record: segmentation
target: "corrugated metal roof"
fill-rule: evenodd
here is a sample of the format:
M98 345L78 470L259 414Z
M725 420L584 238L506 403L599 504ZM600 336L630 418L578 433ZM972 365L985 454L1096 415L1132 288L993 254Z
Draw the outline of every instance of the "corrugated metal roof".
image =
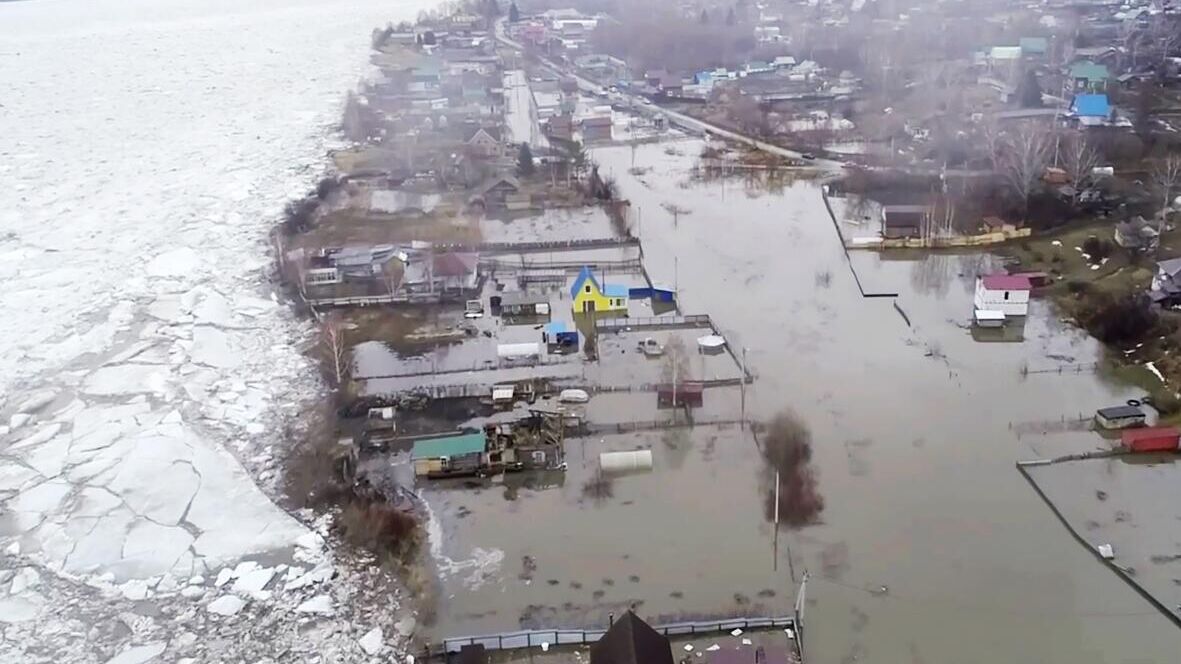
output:
M1098 409L1096 413L1105 418L1114 419L1143 416L1144 412L1138 407L1127 405L1122 406L1117 406Z
M603 284L602 291L605 296L612 298L627 298L629 293L627 286L612 284Z
M1072 110L1077 116L1096 117L1105 117L1109 114L1110 108L1107 95L1103 94L1085 94L1076 96L1072 105Z
M485 433L479 432L441 438L419 440L414 443L411 454L412 459L435 458L461 456L484 451L486 444Z

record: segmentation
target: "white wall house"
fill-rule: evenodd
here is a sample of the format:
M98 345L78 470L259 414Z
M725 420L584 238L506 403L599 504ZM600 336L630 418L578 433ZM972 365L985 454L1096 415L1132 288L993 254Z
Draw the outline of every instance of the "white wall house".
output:
M1027 316L1032 285L1028 277L1002 274L981 276L977 278L974 301L975 310L994 311L1001 311L1007 316Z

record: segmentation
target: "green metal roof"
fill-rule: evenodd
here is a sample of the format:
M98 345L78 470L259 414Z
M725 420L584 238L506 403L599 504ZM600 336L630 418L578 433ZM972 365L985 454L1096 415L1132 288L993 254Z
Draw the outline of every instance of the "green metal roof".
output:
M1109 78L1108 68L1104 64L1099 64L1089 61L1083 61L1072 64L1071 68L1071 77L1077 79L1085 79L1089 81L1102 81Z
M1048 49L1048 43L1046 38L1040 37L1022 37L1019 43L1023 53L1036 54L1040 55L1046 53Z
M485 433L479 432L441 438L418 440L413 445L411 456L413 460L428 458L455 457L485 451L486 445Z

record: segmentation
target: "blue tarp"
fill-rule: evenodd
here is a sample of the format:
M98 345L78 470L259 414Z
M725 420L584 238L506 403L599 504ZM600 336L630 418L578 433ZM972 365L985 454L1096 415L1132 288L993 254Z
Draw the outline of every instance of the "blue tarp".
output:
M1107 95L1103 94L1082 94L1075 97L1072 106L1072 110L1077 116L1084 117L1107 117L1110 112L1110 108Z

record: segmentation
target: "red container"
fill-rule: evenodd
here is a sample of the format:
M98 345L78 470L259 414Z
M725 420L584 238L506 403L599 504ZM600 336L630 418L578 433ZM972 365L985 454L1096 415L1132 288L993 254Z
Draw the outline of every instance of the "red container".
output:
M1122 443L1129 451L1139 453L1177 451L1181 437L1181 430L1175 427L1152 427L1126 430L1122 434Z

